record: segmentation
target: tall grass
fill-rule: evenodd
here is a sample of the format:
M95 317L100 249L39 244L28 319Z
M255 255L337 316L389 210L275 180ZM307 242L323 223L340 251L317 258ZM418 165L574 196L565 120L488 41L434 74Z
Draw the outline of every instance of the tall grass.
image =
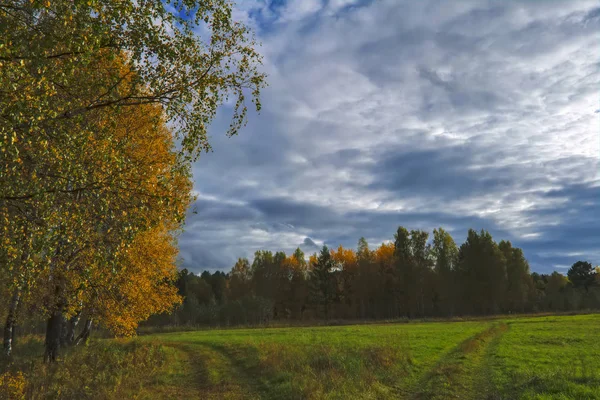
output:
M150 342L142 343L138 341L97 340L82 348L67 349L60 360L52 364L43 363L41 357L42 345L39 339L32 338L21 342L17 352L12 360L3 360L0 371L0 399L29 399L33 400L44 399L117 399L131 398L158 373L167 360L166 354L162 346Z

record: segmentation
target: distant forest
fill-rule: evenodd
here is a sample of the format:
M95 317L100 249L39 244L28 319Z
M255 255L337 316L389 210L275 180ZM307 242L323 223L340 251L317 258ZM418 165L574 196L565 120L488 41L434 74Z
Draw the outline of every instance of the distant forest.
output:
M325 246L306 261L305 255L299 248L289 257L283 252L257 251L252 262L245 258L240 258L229 273L204 271L199 277L185 269L180 271L176 285L184 301L173 313L156 315L144 324L154 326L179 325L244 325L261 324L279 320L386 319L467 316L533 312L570 311L600 308L600 270L588 262L578 261L569 269L567 277L555 271L550 275L531 273L522 250L503 240L497 243L487 231L469 230L466 241L459 247L448 232L441 228L433 230L433 239L429 242L429 233L421 230L409 230L399 226L392 242L384 243L372 251L364 238L360 239L356 250L340 247L332 250Z

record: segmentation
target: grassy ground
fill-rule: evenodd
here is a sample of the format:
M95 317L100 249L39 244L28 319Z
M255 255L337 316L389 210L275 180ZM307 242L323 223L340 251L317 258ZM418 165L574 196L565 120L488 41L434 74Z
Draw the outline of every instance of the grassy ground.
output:
M48 366L41 363L42 344L39 339L21 340L13 361L0 363L0 399L318 399L600 399L600 315L524 317L466 321L253 329L236 329L154 334L131 340L94 340L90 346L65 351L58 363Z
M138 394L138 398L269 399L391 399L395 398L418 399L600 399L600 315L537 317L482 321L393 324L303 328L239 329L173 333L146 336L139 340L159 342L168 350L171 359L164 371Z
M15 349L15 353L11 359L0 357L0 400L75 399L129 399L144 391L146 387L154 385L158 376L165 376L168 372L172 362L178 354L173 348L136 340L95 340L89 346L65 349L56 363L46 364L42 363L43 343L39 337L20 338Z

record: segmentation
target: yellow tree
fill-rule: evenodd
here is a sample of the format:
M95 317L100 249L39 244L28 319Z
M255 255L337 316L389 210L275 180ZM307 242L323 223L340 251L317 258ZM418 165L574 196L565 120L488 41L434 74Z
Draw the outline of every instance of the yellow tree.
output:
M356 268L357 259L355 251L352 249L343 248L341 244L337 250L332 249L331 254L334 261L340 269L349 270Z
M143 105L135 108L123 109L113 115L114 121L110 135L104 138L92 137L89 142L83 164L89 180L105 183L78 193L73 202L62 208L62 215L73 215L73 231L61 239L70 238L78 234L84 236L59 245L59 255L53 258L47 269L44 286L47 291L47 312L50 316L47 335L47 359L54 359L59 347L65 318L79 313L82 303L89 312L106 308L97 306L90 307L90 292L105 292L113 294L124 286L113 283L127 267L122 257L138 239L139 235L162 226L168 227L173 231L179 229L190 201L191 185L189 167L175 151L170 131L166 127L160 107L152 105ZM129 331L129 325L125 324L121 332ZM130 304L128 309L135 313L136 308ZM117 330L114 321L110 327Z
M50 313L66 309L65 273L88 263L90 250L104 236L104 247L112 250L94 254L104 254L105 262L115 264L116 256L134 237L144 219L131 218L132 210L144 210L151 198L140 195L139 180L128 181L124 170L131 164L120 147L130 138L114 138L115 122L125 110L152 104L160 106L160 117L178 127L174 133L182 145L182 153L189 159L210 148L206 131L219 106L233 95L235 104L229 135L234 135L245 122L246 108L244 101L248 90L258 110L260 89L264 86L264 75L258 71L260 57L248 28L232 20L231 4L227 0L177 1L94 0L90 1L52 0L16 0L0 4L0 197L0 236L3 240L0 258L9 274L12 295L8 303L4 337L5 352L10 353L10 339L18 305L23 295L36 290L42 275L55 290L56 304L49 308ZM164 184L168 178L156 169L155 184ZM208 33L204 41L193 32L203 28ZM155 196L155 203L165 202L164 198ZM124 202L124 193L129 193L129 202Z
M173 234L173 229L164 223L150 230L138 234L131 245L119 258L120 268L118 272L104 275L102 266L93 269L93 273L98 275L89 280L95 284L88 290L84 291L83 302L87 310L92 311L88 315L88 319L96 318L98 322L118 335L133 335L139 322L147 319L150 315L169 311L182 301L173 283L177 278L176 257L178 252Z
M138 233L152 228L165 221L177 224L182 223L190 198L189 165L175 152L172 134L166 127L162 110L158 105L147 104L126 108L105 108L92 111L78 121L71 121L68 127L74 131L72 139L78 146L63 146L61 141L47 141L51 152L36 158L25 152L28 158L22 170L31 175L31 179L41 181L40 187L48 188L39 195L7 201L6 215L16 214L13 209L34 209L36 219L23 218L22 226L9 223L2 226L8 232L15 227L23 227L22 233L34 230L42 234L25 240L11 242L8 249L15 249L12 259L20 258L29 262L11 264L15 298L19 298L24 288L31 292L43 292L46 313L50 316L47 335L47 359L54 359L59 346L60 334L65 317L77 312L79 302L70 301L91 279L93 268L102 265L106 271L119 271L119 254L126 250ZM17 300L10 303L6 328L14 324ZM127 69L116 59L104 61L112 68ZM5 350L10 351L10 328L5 330ZM38 239L42 246L31 252L33 239Z

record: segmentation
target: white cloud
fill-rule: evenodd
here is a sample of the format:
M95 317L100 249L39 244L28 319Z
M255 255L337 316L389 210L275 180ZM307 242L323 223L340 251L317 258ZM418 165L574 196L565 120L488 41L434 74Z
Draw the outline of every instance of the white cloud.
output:
M280 15L278 22L284 23L292 21L297 21L307 17L313 15L317 12L322 9L322 5L321 0L303 0L299 1L289 1L284 8Z
M302 0L289 2L275 11L263 2L248 2L239 15L258 27L270 83L263 100L264 111L239 137L225 141L220 135L225 123L215 124L214 153L202 158L195 168L197 190L222 202L236 201L251 208L252 198L284 198L312 206L329 208L344 216L363 212L402 213L403 218L417 214L448 215L447 224L463 226L449 217L488 225L524 244L546 240L548 230L573 218L561 211L580 194L575 190L556 197L550 194L568 187L598 185L599 126L597 89L600 77L595 49L600 20L592 1L512 2L455 1L451 2L385 0L372 2ZM318 242L344 236L343 228L318 226L257 231L250 226L257 223L277 224L265 212L254 214L250 221L222 221L217 229L191 224L182 242L182 248L210 249L216 260L265 247L290 250L309 236ZM392 167L398 176L408 174L397 185L384 185L380 163L394 153L420 154L432 158L422 164L413 158ZM366 220L357 220L373 239L381 241L394 234ZM260 13L265 21L252 20L252 11ZM421 218L423 225L443 224ZM573 210L579 214L586 205L582 203ZM589 249L572 249L593 256ZM347 219L349 233L355 220Z

